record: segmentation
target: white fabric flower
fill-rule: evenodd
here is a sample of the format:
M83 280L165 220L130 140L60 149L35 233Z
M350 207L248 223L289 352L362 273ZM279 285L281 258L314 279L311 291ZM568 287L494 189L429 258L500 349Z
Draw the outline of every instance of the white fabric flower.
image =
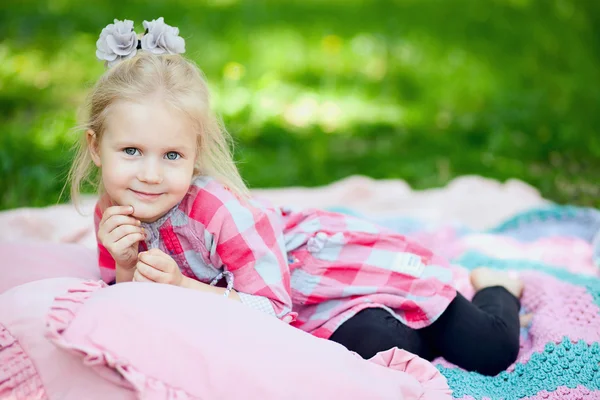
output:
M156 54L179 54L185 52L185 40L179 36L179 29L176 27L172 27L164 23L164 18L162 17L151 21L143 21L143 25L146 30L145 34L141 39L141 45L143 50Z
M107 25L102 31L96 44L97 48L96 55L99 60L107 62L110 67L122 60L130 58L136 55L137 51L138 39L133 29L133 21L129 20L122 21L115 19L113 24Z

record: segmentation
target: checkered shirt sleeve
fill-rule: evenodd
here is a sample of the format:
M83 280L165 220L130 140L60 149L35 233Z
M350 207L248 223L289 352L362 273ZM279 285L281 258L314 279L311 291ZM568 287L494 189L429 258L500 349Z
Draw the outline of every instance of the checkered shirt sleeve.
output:
M292 306L290 293L290 275L283 238L282 226L276 213L240 199L214 180L199 190L189 213L189 217L201 223L212 235L212 243L207 243L210 260L213 266L230 271L234 278L234 288L238 293L243 303L258 310L263 311L287 322L295 320L296 314L292 312Z

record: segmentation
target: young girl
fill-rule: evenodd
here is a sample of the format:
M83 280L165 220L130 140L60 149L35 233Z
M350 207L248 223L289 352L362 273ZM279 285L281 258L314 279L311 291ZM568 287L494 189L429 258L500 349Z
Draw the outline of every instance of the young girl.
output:
M198 68L180 54L185 48L176 28L167 26L162 19L143 23L146 30L141 39L136 36L131 21L118 21L106 27L99 38L97 56L111 66L92 89L84 132L71 174L73 200L77 201L81 183L97 175L100 197L95 213L100 268L106 282L157 282L223 295L281 319L316 336L333 340L366 358L397 346L429 360L441 356L463 368L493 376L515 361L519 348L519 313L522 282L490 269L477 269L470 278L478 291L471 303L454 290L451 272L445 261L405 237L365 221L332 212L276 208L251 198L232 160L227 134L211 110L206 82Z

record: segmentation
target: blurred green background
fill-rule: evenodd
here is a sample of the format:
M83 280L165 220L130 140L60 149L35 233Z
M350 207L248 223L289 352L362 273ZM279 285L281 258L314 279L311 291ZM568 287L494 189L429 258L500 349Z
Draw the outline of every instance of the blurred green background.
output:
M187 43L187 53L206 73L214 94L215 106L237 141L236 154L243 175L251 187L324 184L351 174L363 174L378 178L403 178L416 188L441 186L457 175L477 174L498 179L519 178L537 187L545 197L563 203L600 206L600 0L404 0L390 1L320 0L288 1L184 0L164 2L55 0L51 1L3 0L0 11L0 209L57 203L69 163L77 109L92 83L103 73L103 65L95 59L95 43L102 28L115 18L135 20L136 30L142 32L142 21L164 16L167 24L178 26Z

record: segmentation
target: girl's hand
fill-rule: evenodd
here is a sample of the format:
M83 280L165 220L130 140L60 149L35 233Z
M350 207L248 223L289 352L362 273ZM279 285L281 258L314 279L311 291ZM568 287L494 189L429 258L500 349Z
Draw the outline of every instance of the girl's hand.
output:
M130 269L135 267L137 261L138 249L138 243L146 238L142 227L140 221L130 216L134 211L132 206L113 206L106 209L99 224L98 234L98 239L111 255L115 261L117 265L125 269Z
M152 249L138 254L138 261L136 265L136 270L133 276L133 281L142 282L154 282L181 286L183 281L183 275L174 259L159 249Z

